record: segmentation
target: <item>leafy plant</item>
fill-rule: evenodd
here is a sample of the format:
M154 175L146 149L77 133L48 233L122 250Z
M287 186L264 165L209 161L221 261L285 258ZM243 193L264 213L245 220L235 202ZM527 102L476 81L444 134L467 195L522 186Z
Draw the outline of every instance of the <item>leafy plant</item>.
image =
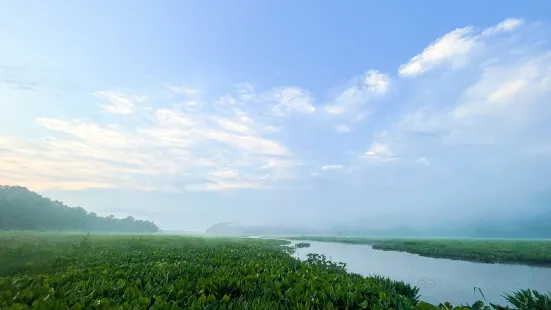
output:
M288 254L294 249L286 241L255 239L183 237L176 236L85 235L38 233L0 234L0 260L7 265L0 264L0 309L232 309L450 309L469 309L473 310L508 309L479 302L472 305L455 307L447 303L436 306L419 301L419 289L406 283L379 276L366 277L346 272L346 264L330 261L325 255L311 254L303 262ZM520 310L533 310L548 309L549 297L533 291L513 294L508 300Z
M511 304L519 309L544 310L551 309L551 293L546 294L542 294L534 290L522 290L511 294L505 294L504 297Z

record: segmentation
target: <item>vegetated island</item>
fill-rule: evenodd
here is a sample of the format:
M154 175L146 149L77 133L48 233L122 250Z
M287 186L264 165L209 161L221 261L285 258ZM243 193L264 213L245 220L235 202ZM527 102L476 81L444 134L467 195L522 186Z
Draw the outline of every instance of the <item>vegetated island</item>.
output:
M521 240L499 239L436 239L381 238L353 237L309 236L287 236L286 239L309 241L330 242L371 245L373 249L388 251L397 251L420 255L425 257L442 258L475 262L530 265L535 266L551 267L551 240Z

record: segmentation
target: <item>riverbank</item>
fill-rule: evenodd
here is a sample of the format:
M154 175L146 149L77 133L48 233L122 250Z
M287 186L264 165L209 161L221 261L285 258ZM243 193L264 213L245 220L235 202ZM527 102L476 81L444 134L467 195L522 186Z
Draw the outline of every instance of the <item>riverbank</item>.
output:
M294 240L313 241L371 245L374 249L388 251L396 251L416 254L427 257L440 258L487 263L516 264L536 266L551 267L551 240L520 240L498 239L423 239L389 238L349 237L311 236L292 236L284 238Z

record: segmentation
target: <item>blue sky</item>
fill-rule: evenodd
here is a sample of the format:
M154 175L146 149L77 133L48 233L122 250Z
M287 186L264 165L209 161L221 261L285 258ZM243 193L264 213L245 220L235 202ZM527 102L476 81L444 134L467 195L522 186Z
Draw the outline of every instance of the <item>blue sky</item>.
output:
M0 4L0 184L21 185L100 214L131 215L156 221L162 228L201 230L218 221L235 220L251 223L331 223L348 219L375 219L383 223L407 221L413 216L423 221L520 210L526 206L511 202L549 188L551 184L551 108L549 104L551 84L550 7L549 1L512 2L465 1L454 3L426 0L422 6L411 1L355 1L340 3L333 1L166 1L146 2L78 1L20 1Z

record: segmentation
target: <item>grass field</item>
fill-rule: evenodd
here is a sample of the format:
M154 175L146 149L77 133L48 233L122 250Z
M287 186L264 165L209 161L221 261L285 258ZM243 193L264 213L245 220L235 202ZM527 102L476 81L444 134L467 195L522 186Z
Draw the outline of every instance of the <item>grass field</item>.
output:
M288 239L356 244L364 244L371 245L375 249L381 250L406 252L428 257L441 258L489 263L499 263L533 265L551 267L551 240L519 240L497 239L420 239L386 238L349 237L297 236L285 237Z
M307 261L300 261L291 256L293 248L285 246L286 242L276 240L140 235L91 235L15 232L0 233L0 309L373 309L452 309L450 305L434 306L418 301L418 288L383 277L366 277L346 272L345 265L331 262L322 255L310 255ZM523 296L527 292L520 292L510 297L520 298L519 309L545 309L544 301L551 303L551 297ZM479 304L458 309L482 309ZM528 308L521 303L527 300L533 302Z

